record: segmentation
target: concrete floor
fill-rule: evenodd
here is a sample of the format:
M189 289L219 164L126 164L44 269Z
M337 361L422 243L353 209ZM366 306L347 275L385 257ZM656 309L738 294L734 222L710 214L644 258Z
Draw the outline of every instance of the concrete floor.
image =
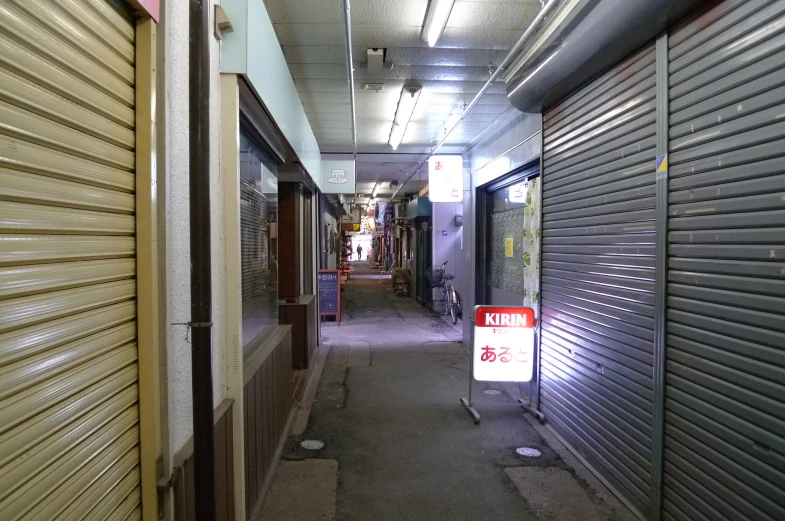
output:
M595 489L575 472L524 417L513 396L501 386L475 383L475 404L483 420L476 426L459 403L459 397L467 395L469 360L457 329L427 312L410 299L393 296L390 286L351 285L343 292L344 320L341 326L326 323L322 329L323 341L329 351L304 432L290 437L261 518L267 521L336 520L340 521L581 520L629 520L632 516L605 491ZM543 453L540 458L526 459L514 453L517 447L534 447ZM325 444L321 450L306 450L301 445L302 440L317 440Z

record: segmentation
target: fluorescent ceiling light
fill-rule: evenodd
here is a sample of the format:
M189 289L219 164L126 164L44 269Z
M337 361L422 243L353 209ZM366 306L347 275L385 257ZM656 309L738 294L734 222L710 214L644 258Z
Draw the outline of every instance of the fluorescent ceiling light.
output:
M378 183L377 181L374 185L372 192L372 198L376 198L378 191Z
M403 139L407 127L409 123L421 93L421 87L405 86L402 91L389 138L389 143L395 151Z
M423 25L421 37L431 48L435 45L443 33L448 22L455 0L430 0Z

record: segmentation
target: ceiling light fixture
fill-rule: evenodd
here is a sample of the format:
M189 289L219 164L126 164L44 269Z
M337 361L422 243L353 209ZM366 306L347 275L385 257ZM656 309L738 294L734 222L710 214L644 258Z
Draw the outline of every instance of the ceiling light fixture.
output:
M374 185L371 196L372 198L376 198L378 191L378 180Z
M419 98L422 90L420 86L404 86L401 95L393 123L389 138L389 143L394 151L398 148L403 138Z
M434 46L442 35L448 22L455 0L430 0L425 16L421 38L429 44L430 48Z

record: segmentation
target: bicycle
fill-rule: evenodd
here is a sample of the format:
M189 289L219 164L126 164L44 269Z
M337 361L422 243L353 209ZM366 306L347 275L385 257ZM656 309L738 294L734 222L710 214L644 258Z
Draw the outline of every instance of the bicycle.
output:
M450 315L452 324L457 324L457 320L461 313L461 308L460 297L454 285L448 283L456 277L450 274L445 274L445 268L448 262L446 261L438 268L429 267L426 271L426 275L430 286L428 292L430 297L427 304L431 312L444 316ZM436 302L444 304L444 312L436 311Z

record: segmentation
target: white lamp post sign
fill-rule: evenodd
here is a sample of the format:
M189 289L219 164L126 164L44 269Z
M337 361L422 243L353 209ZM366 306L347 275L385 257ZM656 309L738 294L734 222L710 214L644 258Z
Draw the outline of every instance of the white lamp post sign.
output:
M534 352L534 311L530 308L514 308L478 307L475 316L473 355L473 377L478 381L511 382L527 382L532 380Z
M531 382L533 375L535 352L535 316L533 308L520 307L478 306L475 309L472 348L469 399L461 398L462 403L477 424L480 420L479 414L474 408L472 402L472 380L491 382Z

